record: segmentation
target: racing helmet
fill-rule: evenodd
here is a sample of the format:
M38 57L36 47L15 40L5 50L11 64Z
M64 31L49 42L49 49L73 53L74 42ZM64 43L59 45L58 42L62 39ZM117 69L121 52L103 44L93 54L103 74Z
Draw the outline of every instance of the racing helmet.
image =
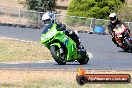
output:
M47 13L44 13L42 17L42 21L43 21L45 25L49 24L54 22L55 16L54 18L55 14L50 12L45 12Z
M118 18L116 14L117 13L110 13L109 17L111 22L114 23L118 20Z

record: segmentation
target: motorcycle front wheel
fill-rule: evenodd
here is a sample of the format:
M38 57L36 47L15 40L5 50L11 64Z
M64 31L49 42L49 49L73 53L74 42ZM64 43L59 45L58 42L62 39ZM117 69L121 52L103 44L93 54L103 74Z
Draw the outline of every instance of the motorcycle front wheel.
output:
M60 52L60 48L56 46L51 46L50 49L51 54L55 61L60 65L65 65L66 64L65 55L66 54L61 54ZM62 48L61 47L61 49L62 49Z

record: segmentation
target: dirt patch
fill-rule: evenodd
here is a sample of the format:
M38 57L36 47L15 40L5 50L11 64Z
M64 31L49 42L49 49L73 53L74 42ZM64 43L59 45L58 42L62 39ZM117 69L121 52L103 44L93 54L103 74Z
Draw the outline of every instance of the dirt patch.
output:
M33 70L27 71L13 70L0 70L0 74L1 72L0 77L0 82L14 82L12 83L16 82L25 81L31 80L42 79L49 79L54 80L52 79L65 80L73 81L76 75L76 72L64 71L31 71Z
M132 0L127 0L127 2L128 6L132 7Z
M19 9L24 9L24 6L21 4L18 3L25 0L0 0L1 4L0 2L0 7L15 8L14 9L16 8Z
M59 71L55 70L57 71L53 70L44 70L40 71L30 70L29 71L25 70L21 71L22 70L0 70L0 82L10 82L25 81L29 80L42 79L48 79L55 80L53 79L64 80L68 80L70 82L75 81L75 76L76 78L77 71L73 71L69 70L70 71L66 70L57 70ZM132 71L121 71L107 70L109 71L105 70L104 71L102 70L87 70L86 73L89 74L128 74L132 75Z
M24 25L28 25L26 24L30 25L32 23L28 20L30 19L27 19L23 17L24 18L20 17L22 18L17 17L5 16L7 15L3 16L0 16L0 23L12 24L16 24L20 25L18 24Z

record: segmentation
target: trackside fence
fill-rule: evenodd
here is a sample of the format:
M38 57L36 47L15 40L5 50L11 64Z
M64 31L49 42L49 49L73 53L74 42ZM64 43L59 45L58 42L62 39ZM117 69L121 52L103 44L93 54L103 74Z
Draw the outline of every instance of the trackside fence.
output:
M43 24L43 21L42 23L41 18L44 13L45 12L39 12L26 10L22 10L13 8L10 8L0 7L0 24L5 25L10 25L23 27L38 28L42 28ZM109 20L99 19L91 18L79 17L75 16L71 16L56 14L56 19L61 22L66 24L68 29L76 30L93 31L94 26L99 25L99 26L103 26L106 30L104 31L108 32L107 27ZM131 31L132 31L132 22L125 22L128 26Z

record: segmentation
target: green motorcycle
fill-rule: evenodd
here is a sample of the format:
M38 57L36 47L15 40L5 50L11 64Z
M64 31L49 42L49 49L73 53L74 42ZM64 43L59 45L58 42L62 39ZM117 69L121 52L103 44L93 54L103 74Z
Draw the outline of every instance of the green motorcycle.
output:
M64 31L57 29L57 25L58 24L54 23L49 26L51 27L48 27L44 30L43 30L41 38L41 43L45 45L50 51L52 55L52 56L56 62L60 65L64 65L67 63L65 62L70 62L77 61L81 64L87 64L89 60L89 57L85 49L81 50L83 51L78 51L77 48L76 44L71 38L66 35Z

